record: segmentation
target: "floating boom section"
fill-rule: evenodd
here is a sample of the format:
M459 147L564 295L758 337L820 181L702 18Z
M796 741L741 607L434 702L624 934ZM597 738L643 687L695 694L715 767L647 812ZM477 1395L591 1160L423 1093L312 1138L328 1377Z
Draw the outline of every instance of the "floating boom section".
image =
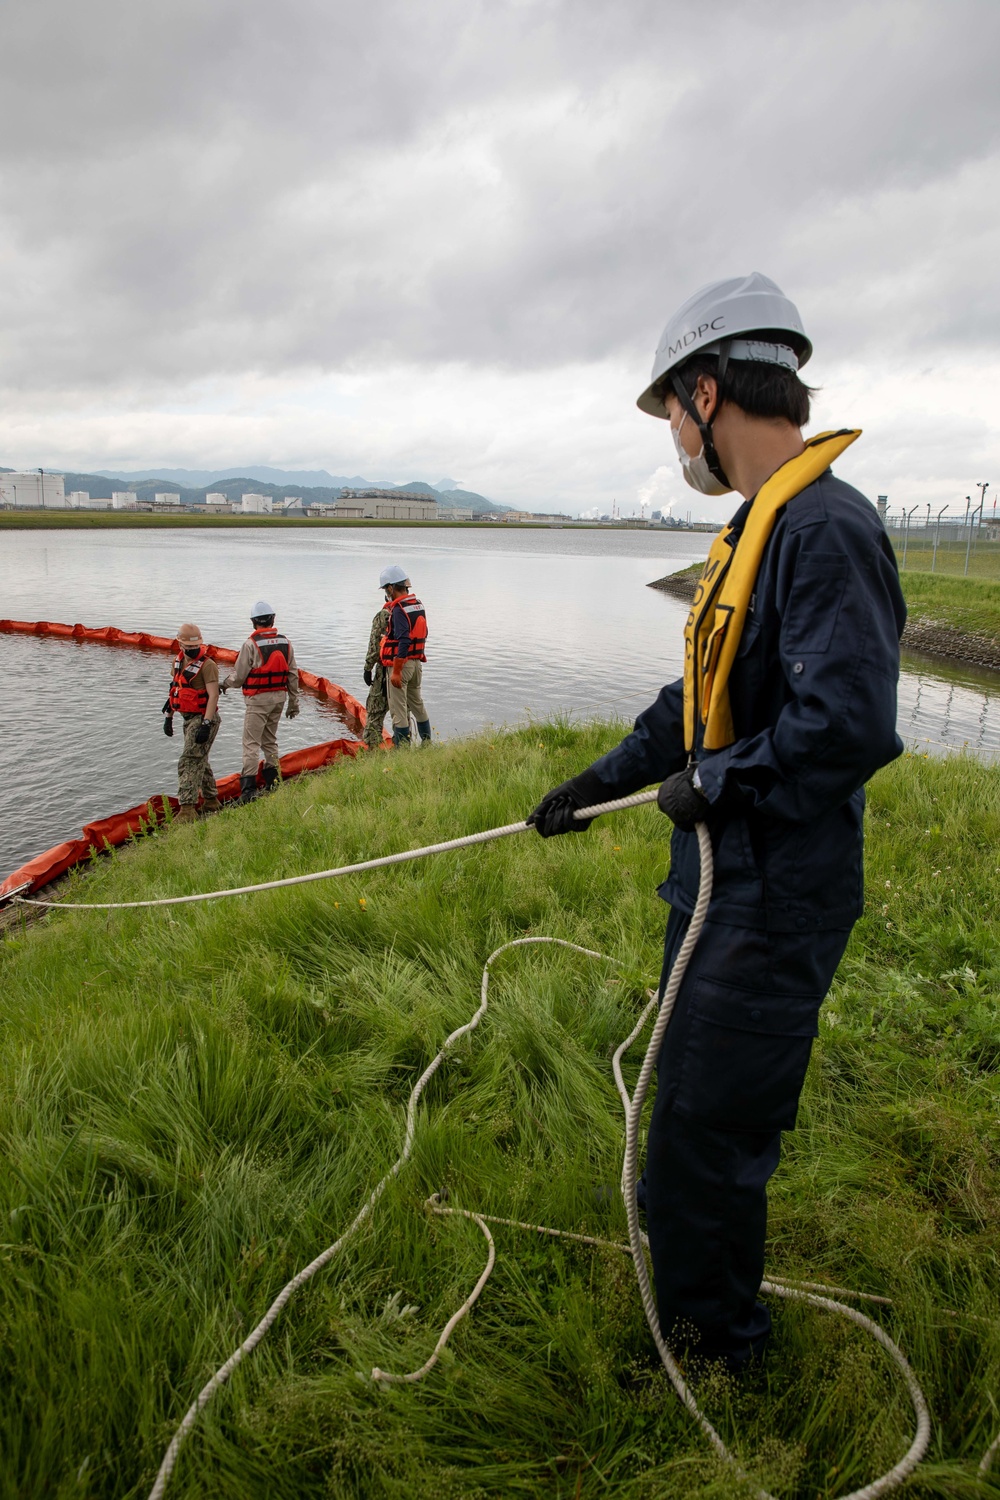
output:
M163 823L179 806L178 799L159 793L140 805L85 825L80 836L46 850L7 876L0 884L0 903L12 895L36 891L96 854L123 844L133 837ZM31 635L101 644L123 648L177 654L178 641L144 632L127 632L114 627L92 628L47 621L29 622L0 619L0 633ZM353 757L367 748L358 740L342 738L287 753L279 759L283 780L308 772L320 770L344 756ZM299 668L301 689L338 707L350 732L360 734L366 723L365 707L336 683ZM236 773L216 779L218 798L223 803L237 800L241 796L240 774ZM234 663L238 652L209 644L208 653L216 662ZM262 772L258 769L258 785L263 786Z
M101 644L123 648L176 654L180 649L177 640L143 632L127 632L112 626L96 628L48 621L29 622L5 619L0 621L0 633L28 635ZM347 728L354 734L360 735L365 727L366 717L364 706L337 684L327 678L299 668L300 687L311 695L339 707ZM232 649L209 644L208 655L217 662L232 663L236 661L238 653Z

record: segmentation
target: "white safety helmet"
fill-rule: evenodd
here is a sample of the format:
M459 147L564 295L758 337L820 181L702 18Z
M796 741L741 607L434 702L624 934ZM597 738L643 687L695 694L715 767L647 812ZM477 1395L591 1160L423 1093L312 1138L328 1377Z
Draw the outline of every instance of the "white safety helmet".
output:
M273 607L265 600L259 599L252 608L250 617L252 621L262 617L272 616L276 613Z
M813 348L804 330L798 310L773 281L759 273L713 282L695 293L670 317L656 350L650 384L637 400L639 409L660 419L667 416L660 387L664 376L677 369L695 353L726 354L727 360L743 360L779 364L796 371L810 358ZM787 343L770 338L745 339L742 335L766 333L770 335L787 335Z
M379 586L383 589L391 585L403 584L408 581L408 575L405 570L398 565L389 565L380 572Z

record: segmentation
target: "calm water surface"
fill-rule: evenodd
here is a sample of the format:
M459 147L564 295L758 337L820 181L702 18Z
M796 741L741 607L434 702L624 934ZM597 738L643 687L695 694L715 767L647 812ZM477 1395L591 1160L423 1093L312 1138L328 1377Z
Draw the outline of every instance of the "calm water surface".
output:
M644 585L705 555L708 536L641 532L398 530L389 531L153 531L6 533L0 539L0 617L58 620L173 635L182 620L194 620L216 644L238 647L249 629L248 608L261 595L272 602L302 665L327 675L363 700L362 664L372 617L379 604L378 572L390 561L405 565L429 613L430 637L424 696L438 737L560 711L583 718L616 714L632 718L680 668L684 605ZM82 823L141 801L155 791L175 791L178 741L164 738L160 713L169 674L167 657L34 638L0 637L9 683L0 722L0 876L49 845L77 834ZM913 662L900 688L901 730L908 743L931 752L964 744L1000 759L1000 693L994 679ZM333 711L304 697L301 717L281 725L283 751L346 733ZM223 727L212 753L217 775L238 769L242 700L222 704Z

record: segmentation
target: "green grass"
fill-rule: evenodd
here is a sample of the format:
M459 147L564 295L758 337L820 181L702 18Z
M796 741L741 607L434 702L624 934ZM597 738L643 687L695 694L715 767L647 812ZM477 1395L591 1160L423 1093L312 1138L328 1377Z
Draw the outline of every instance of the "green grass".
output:
M939 577L951 575L961 579L967 576L972 579L1000 580L1000 542L992 542L974 538L974 545L967 559L965 542L953 542L949 547L939 546L935 560L933 545L917 546L912 539L906 545L904 561L904 540L900 535L892 533L893 544L904 572L924 572ZM964 572L968 560L968 575Z
M927 573L916 573L907 571L899 576L911 617L927 619L965 631L981 632L1000 637L1000 582L989 582L977 578L951 577Z
M964 631L1000 636L1000 581L992 582L977 578L951 577L944 575L907 571L900 574L900 580L910 617L928 620ZM694 580L700 577L703 564L696 563L669 576Z
M286 1499L727 1496L750 1493L722 1472L656 1366L627 1258L497 1228L498 1268L443 1364L421 1385L376 1391L359 1373L416 1368L481 1270L485 1246L473 1224L427 1219L422 1201L445 1184L456 1204L614 1238L624 1237L623 1208L606 1189L617 1182L623 1131L609 1060L657 973L664 909L652 893L667 864L667 823L647 807L550 843L528 836L351 880L160 912L57 914L0 944L2 1207L0 1496L144 1496L168 1438L198 1388L255 1322L286 1278L338 1235L399 1148L407 1091L446 1033L476 1008L483 958L502 941L532 932L563 936L617 956L622 970L556 950L516 951L497 962L488 1018L439 1073L425 1095L414 1158L344 1254L297 1296L276 1328L199 1421L180 1458L171 1496ZM910 1495L998 1493L975 1480L975 1463L1000 1425L1000 1159L997 1154L999 773L965 760L902 759L871 786L867 904L828 1002L800 1113L773 1186L768 1269L853 1286L895 1299L879 1316L912 1357L935 1414L931 1460ZM241 883L318 868L510 821L616 739L617 728L548 726L339 766L243 810L143 840L68 883L64 899L124 899ZM910 1434L909 1402L874 1343L841 1319L778 1303L776 1339L764 1374L737 1392L712 1378L699 1384L706 1406L758 1478L781 1496L828 1496L860 1485L900 1457Z

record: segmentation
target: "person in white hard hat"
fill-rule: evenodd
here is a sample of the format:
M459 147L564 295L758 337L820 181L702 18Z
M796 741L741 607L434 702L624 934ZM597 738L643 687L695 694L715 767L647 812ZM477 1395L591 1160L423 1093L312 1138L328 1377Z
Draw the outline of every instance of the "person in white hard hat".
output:
M272 792L280 778L277 731L282 711L287 701L286 718L293 719L300 713L298 672L293 648L289 640L274 627L275 611L266 600L259 599L251 610L252 633L242 646L233 669L222 684L223 693L232 688L242 688L246 702L244 723L240 802L247 803L258 795L257 777L259 762L262 756L264 790Z
M710 284L685 303L666 325L639 408L669 425L686 483L706 496L736 491L745 499L712 545L684 631L684 674L664 688L620 745L544 798L529 819L544 838L585 828L573 812L660 782L659 806L674 822L669 875L658 892L669 905L661 994L693 913L701 871L695 824L705 823L713 846L714 876L706 923L684 976L660 1056L640 1205L645 1207L661 1327L666 1335L738 1375L764 1349L772 1325L758 1294L764 1267L767 1183L778 1164L782 1131L793 1128L819 1011L863 903L862 859L864 782L903 750L895 729L899 642L906 615L891 545L871 503L830 471L830 464L861 434L848 429L803 438L812 394L798 374L813 351L796 308L772 281L757 273Z
M410 582L404 569L398 565L390 565L380 573L380 586L384 591L389 614L388 626L380 644L379 659L387 674L387 698L393 726L394 746L410 742L410 715L415 718L422 747L431 742L431 727L421 692L422 666L426 661L424 648L427 636L427 622L423 605L411 591Z

